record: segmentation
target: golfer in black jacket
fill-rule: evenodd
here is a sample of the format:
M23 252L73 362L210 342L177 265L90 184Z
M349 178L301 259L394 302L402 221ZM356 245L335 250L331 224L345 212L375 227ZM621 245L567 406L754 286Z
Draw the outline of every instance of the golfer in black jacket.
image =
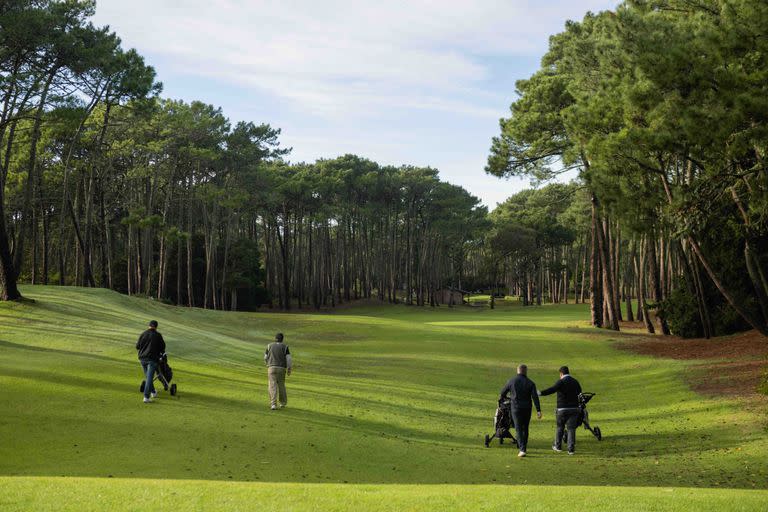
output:
M562 452L562 440L564 432L567 428L567 434L568 454L573 455L575 451L575 430L579 422L579 417L581 413L579 408L578 397L582 390L578 381L569 374L569 369L566 365L559 368L560 378L553 386L540 392L540 395L544 396L557 392L556 426L556 431L553 449L556 452Z
M532 411L532 406L535 404L538 420L542 417L540 405L535 383L527 377L527 367L524 363L517 367L517 376L509 380L501 391L500 396L502 400L509 394L511 403L511 414L516 431L519 450L518 457L525 457L526 455L529 427Z
M158 322L154 320L149 322L149 328L141 334L136 344L136 348L138 352L138 357L145 375L144 399L144 403L151 403L151 398L158 396L153 384L154 376L158 366L160 357L166 351L166 346L163 337L157 330Z

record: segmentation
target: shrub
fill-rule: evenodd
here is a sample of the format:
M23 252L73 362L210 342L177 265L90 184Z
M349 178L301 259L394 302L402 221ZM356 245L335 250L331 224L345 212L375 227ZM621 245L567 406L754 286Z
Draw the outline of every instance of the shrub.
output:
M685 338L701 337L703 334L703 328L701 322L696 298L683 286L679 286L672 291L669 297L660 303L660 311L666 318L673 334Z

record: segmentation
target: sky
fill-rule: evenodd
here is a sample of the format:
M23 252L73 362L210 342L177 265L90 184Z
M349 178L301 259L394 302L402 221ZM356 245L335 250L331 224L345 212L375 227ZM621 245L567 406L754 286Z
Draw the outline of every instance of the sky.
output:
M122 38L124 48L136 48L156 70L165 97L188 101L199 100L222 108L231 121L266 123L281 129L281 146L293 148L289 160L309 162L351 153L385 164L437 167L443 180L463 186L490 208L530 184L524 179L505 180L484 174L484 168L493 136L499 133L499 119L508 115L517 80L528 77L537 69L550 35L561 31L567 19L580 20L586 12L615 8L617 0L233 0L97 0L96 25L108 25Z

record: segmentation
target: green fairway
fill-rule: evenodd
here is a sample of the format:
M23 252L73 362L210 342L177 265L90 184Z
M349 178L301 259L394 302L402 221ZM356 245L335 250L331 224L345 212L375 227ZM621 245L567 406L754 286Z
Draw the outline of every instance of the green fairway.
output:
M448 308L366 307L325 314L227 313L177 308L101 290L26 286L22 291L37 303L0 303L0 510L73 510L146 508L151 500L178 500L174 509L358 510L448 509L505 510L519 498L533 505L530 510L552 510L568 499L592 509L683 510L765 510L768 506L768 423L766 413L729 399L703 399L684 384L685 362L653 359L616 349L621 337L589 328L586 305L523 308L511 301L501 308ZM543 397L544 420L532 420L528 458L519 461L510 445L484 448L482 439L491 429L497 394L519 361L529 364L529 374L541 389L554 383L559 365L568 364L586 391L599 393L590 404L591 419L604 431L602 443L579 429L576 456L552 453L555 397ZM150 318L159 320L180 391L176 399L162 392L154 405L143 405L138 389L142 377L134 348L136 338ZM288 380L289 405L284 411L269 411L262 353L276 331L283 331L294 355L295 372Z

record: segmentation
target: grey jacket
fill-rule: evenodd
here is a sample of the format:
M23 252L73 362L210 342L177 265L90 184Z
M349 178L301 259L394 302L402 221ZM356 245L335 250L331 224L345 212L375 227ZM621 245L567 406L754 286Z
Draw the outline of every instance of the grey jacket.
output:
M265 362L268 367L291 368L292 366L292 360L290 351L287 345L281 342L273 342L268 345L265 352L264 359Z

